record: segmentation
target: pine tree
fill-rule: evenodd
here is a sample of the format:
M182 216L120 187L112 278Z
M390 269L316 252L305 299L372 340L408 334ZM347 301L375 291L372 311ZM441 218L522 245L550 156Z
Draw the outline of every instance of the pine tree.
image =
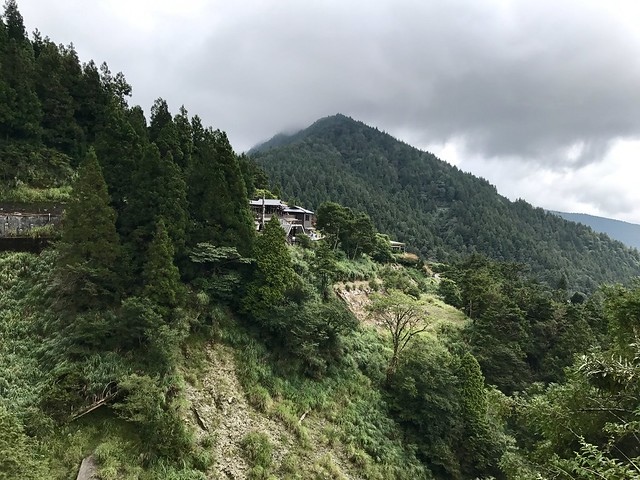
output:
M466 478L487 477L498 474L497 461L501 455L504 447L501 443L502 441L496 433L490 431L487 415L488 404L484 383L484 378L479 363L471 353L467 352L461 358L457 373L460 383L460 409L461 429L458 434L462 440L458 444L460 463Z
M178 157L177 152L173 152L175 163L181 168L183 172L187 172L191 165L191 160L193 149L192 130L187 111L183 105L173 119L173 123L175 127L177 143L180 155Z
M75 103L71 93L67 88L64 82L65 75L63 59L56 45L47 38L39 43L35 72L35 89L42 105L42 139L45 145L56 149L70 155L77 153L78 149L78 138L82 137L82 132L74 119Z
M26 30L24 26L23 18L19 11L15 0L7 0L4 7L4 17L8 38L21 42L26 41Z
M78 312L113 305L119 299L121 291L121 281L118 270L123 257L115 226L116 214L109 204L110 200L100 166L94 151L91 148L78 170L78 175L74 185L72 197L65 211L62 238L58 246L59 254L57 265L57 286L64 300L64 306Z
M14 0L9 0L5 5L4 16L6 27L6 43L0 55L0 79L4 85L0 84L0 94L10 107L11 115L2 114L9 121L0 125L0 131L4 136L22 140L38 140L40 134L41 106L35 91L34 82L35 56L31 42L27 39L22 17Z

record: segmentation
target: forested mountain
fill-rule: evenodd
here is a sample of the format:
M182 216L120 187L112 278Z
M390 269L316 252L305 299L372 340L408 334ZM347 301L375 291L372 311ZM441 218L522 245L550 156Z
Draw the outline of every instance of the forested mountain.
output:
M595 233L585 226L571 223L520 200L513 202L502 196L485 180L463 172L432 155L412 147L383 132L341 114L319 120L308 128L288 137L281 134L270 141L253 149L250 154L266 171L274 184L280 185L285 194L312 208L330 200L368 213L379 230L388 233L430 259L448 261L477 251L499 260L527 263L540 278L553 285L565 276L572 287L588 290L603 282L626 281L640 273L640 255L604 235Z
M373 214L326 201L317 209L318 242L302 236L291 246L276 215L256 233L248 205L255 186L267 187L264 172L246 156L236 154L223 131L207 127L183 108L173 115L164 99L155 100L148 122L141 107L127 104L131 89L122 74L111 75L106 64L80 63L72 47L62 47L37 33L28 38L15 0L7 0L0 22L0 204L60 203L64 211L58 240L32 252L0 251L0 479L42 480L75 478L83 468L106 480L202 480L211 478L264 479L468 480L472 478L582 480L610 479L640 480L640 376L638 330L640 287L606 286L590 295L568 291L565 272L588 284L596 277L621 277L637 268L637 256L621 245L520 202L510 203L486 183L346 117L332 117L293 137L281 136L260 159L282 152L284 166L304 161L281 178L295 179L315 204L337 193ZM544 228L553 288L534 280L522 264L498 262L470 252L484 248L535 261L545 250L519 252L541 239ZM434 257L463 259L446 263L423 263L415 255L393 254L389 239L375 229L374 220Z
M607 234L611 238L619 241L630 247L640 249L640 225L623 221L602 217L579 213L572 213L553 211L553 213L567 220L574 222L583 224L589 227L596 232Z

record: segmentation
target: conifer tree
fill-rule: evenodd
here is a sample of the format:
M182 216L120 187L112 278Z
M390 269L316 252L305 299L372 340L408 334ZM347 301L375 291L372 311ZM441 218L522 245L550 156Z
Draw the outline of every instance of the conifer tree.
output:
M244 309L260 321L266 321L273 309L282 305L285 300L287 292L295 276L290 256L285 243L285 233L275 216L265 225L263 232L255 241L253 252L256 264L256 270L254 280L249 284L244 302Z
M163 158L155 144L151 143L145 149L142 159L138 164L132 178L132 183L121 223L123 233L127 238L133 250L135 264L140 268L142 259L145 255L148 243L151 239L156 226L156 222L162 217L167 221L167 230L176 250L180 252L184 245L185 231L187 222L186 203L186 185L181 175L179 167L174 163L170 153Z
M57 46L49 39L40 41L38 54L36 59L35 78L35 88L42 105L42 139L46 146L51 147L70 155L76 154L78 149L77 142L82 133L74 118L75 103L71 93L64 83L64 78L66 74L63 59Z
M135 171L137 161L142 157L143 149L142 141L127 119L126 112L116 101L111 101L105 113L105 124L103 129L98 133L95 144L96 152L100 157L105 179L107 183L113 207L120 213L118 221L122 222L122 213L126 204L125 199L132 198L133 193L132 177Z
M237 158L225 133L218 130L214 131L209 129L202 131L198 118L194 117L192 121L194 140L194 153L189 182L189 210L191 214L191 228L189 234L189 244L194 246L198 243L206 242L219 246L235 246L242 255L246 255L250 252L255 231L249 207L246 188Z
M155 234L149 247L143 273L143 296L157 306L162 314L166 315L173 309L183 305L185 292L181 282L178 269L174 263L174 247L168 235L164 220L160 219L156 224Z
M457 374L460 381L460 397L461 417L464 423L464 430L462 434L468 439L462 446L465 453L462 457L463 469L465 465L469 472L478 473L476 469L484 470L488 460L485 450L489 448L490 443L487 434L487 401L484 386L484 378L477 360L467 351L461 358Z
M110 200L100 166L94 150L90 149L78 170L78 175L74 185L72 197L65 211L62 238L58 246L59 256L57 267L58 279L57 285L65 300L65 307L78 311L109 306L118 300L121 290L121 282L117 270L122 260L121 248L115 226L116 214L109 204Z
M193 148L192 133L192 129L187 110L182 106L179 111L179 113L175 115L173 122L175 129L177 142L177 146L179 150L180 156L173 152L175 163L185 172L187 172L191 165L191 160Z
M0 123L0 132L6 137L24 140L31 140L38 139L40 134L41 106L35 91L34 82L35 56L31 42L27 39L22 17L14 0L10 0L5 3L4 17L6 28L6 43L0 54L0 78L5 85L0 85L0 94L8 103L10 115L3 115L7 120L5 124Z
M4 7L4 17L6 25L7 35L9 39L13 39L19 42L26 40L26 30L24 26L23 18L19 11L15 0L7 0Z

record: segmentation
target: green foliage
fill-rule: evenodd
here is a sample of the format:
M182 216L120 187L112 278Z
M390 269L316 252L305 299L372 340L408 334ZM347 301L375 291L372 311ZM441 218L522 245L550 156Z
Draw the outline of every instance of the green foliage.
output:
M342 356L341 336L355 328L356 324L355 318L343 305L332 298L329 288L334 262L332 252L321 245L308 266L303 260L299 265L302 270L311 272L323 298L322 302L318 301L317 295L312 286L294 271L292 259L285 242L285 234L275 216L266 225L262 233L255 241L253 254L256 266L253 280L247 287L247 293L243 300L243 308L271 337L271 344L283 348L300 361L304 372L316 376L323 375L329 366Z
M5 200L18 200L27 201L31 198L25 192L56 191L68 185L72 177L71 161L70 157L53 149L40 146L36 146L26 143L12 143L4 145L0 144L0 176L6 192L1 196ZM30 196L36 196L33 192Z
M164 384L157 379L145 375L131 374L121 380L119 387L126 399L115 407L119 416L136 425L141 438L143 451L152 459L160 457L182 462L187 459L191 450L192 441L190 434L179 414L180 407L176 395L176 391L171 378Z
M55 288L64 303L60 306L68 311L81 311L113 305L119 298L122 290L122 285L118 270L123 258L118 236L115 227L115 213L109 205L109 197L99 164L94 152L90 150L86 158L80 165L77 178L74 184L72 197L67 206L64 219L62 239L58 246L59 256L56 268Z
M345 337L345 348L353 359L358 359L358 365L352 361L338 363L330 375L312 379L300 375L286 362L282 362L262 345L235 326L233 331L226 330L224 334L234 345L238 363L239 378L247 392L261 391L260 400L266 409L266 413L283 420L302 443L307 442L306 421L301 424L297 421L306 412L310 422L316 423L317 418L333 428L326 432L330 445L340 444L348 451L352 475L370 479L421 479L432 478L427 468L416 459L414 449L403 442L403 436L397 425L389 418L387 406L380 391L372 387L371 382L360 370L359 365L383 372L385 359L381 356L376 357L368 352L377 352L382 347L376 335L349 335ZM295 454L284 459L279 472L283 478L316 478ZM332 470L329 464L317 465L323 476Z
M506 393L523 390L534 381L559 381L564 377L563 368L571 364L574 354L585 350L599 341L595 330L600 329L604 320L592 301L577 305L555 301L556 293L528 278L522 265L494 262L480 256L471 256L465 260L450 266L444 274L441 284L447 280L455 283L459 290L461 308L474 321L468 325L466 334L473 353L480 364L489 384L495 385Z
M55 203L60 202L64 203L68 201L71 195L71 188L66 186L58 188L38 189L19 184L16 187L8 189L0 187L0 198L4 202L31 203Z
M605 299L605 306L607 310L607 318L609 322L611 332L619 345L624 349L628 343L629 338L636 338L640 337L640 326L637 319L640 318L640 280L636 280L632 288L628 289L619 285L609 287L604 289Z
M498 462L506 447L500 433L490 428L484 381L477 362L469 353L457 358L437 343L420 338L410 346L389 384L389 393L394 411L398 417L406 426L410 435L418 444L420 454L437 477L454 479L473 478L499 474Z
M190 252L189 258L193 266L192 276L195 277L193 284L204 291L212 298L220 302L227 303L237 300L242 278L241 267L252 262L251 260L241 256L235 247L218 247L206 242L197 244Z
M294 275L290 256L285 243L285 234L275 215L265 226L262 234L256 239L253 252L256 264L254 279L247 288L247 294L244 300L244 309L263 324L268 325L271 310L284 304L287 292L292 285Z
M160 311L166 316L173 309L183 306L186 294L185 287L181 282L178 268L173 264L174 252L173 245L169 237L163 220L158 220L155 233L148 250L147 257L142 276L144 285L142 292L143 296L159 307Z
M242 255L247 255L251 250L255 231L252 217L249 210L247 190L238 161L225 133L218 130L204 129L195 116L192 122L194 151L192 164L188 179L189 189L188 194L189 210L191 221L189 232L189 245L193 246L202 242L208 242L220 246L235 246Z
M368 256L364 256L355 260L348 260L338 254L336 257L337 261L337 273L336 280L341 281L348 281L369 280L375 277L379 267L379 265L372 261Z
M317 212L317 228L326 236L327 240L334 250L339 247L344 251L349 258L354 259L364 253L368 254L375 251L378 256L385 257L385 249L384 240L377 236L372 222L368 215L350 209L333 202L326 202L319 206Z
M369 314L390 334L392 342L392 355L387 368L387 376L388 380L394 375L398 365L401 353L415 337L426 330L427 326L425 319L427 314L422 303L398 290L390 290L387 295L373 294L371 303L367 307Z
M446 303L457 308L462 308L462 298L460 290L454 281L447 278L442 278L438 285L438 293Z
M605 312L610 321L611 344L605 350L596 350L578 357L568 372L565 384L553 384L545 389L533 391L529 397L524 397L519 405L516 425L520 427L518 438L524 452L524 456L534 470L549 472L556 479L624 478L639 478L638 464L640 460L639 419L640 394L638 378L640 374L640 352L637 341L629 344L632 334L620 335L625 328L634 329L635 321L629 322L629 315L635 316L639 287L628 289L618 287L605 289Z
M409 273L410 270L386 267L380 271L380 276L383 280L383 285L385 289L391 289L400 291L407 295L414 297L415 299L419 299L421 292L420 286ZM424 285L422 290L425 290Z
M329 299L331 287L337 276L338 272L338 268L335 255L326 242L320 241L315 249L315 254L313 260L311 261L310 268L315 276L318 286L325 300Z
M17 416L9 411L1 401L0 404L0 480L11 480L19 478L27 480L44 478L43 471L43 462L34 455L36 448L33 440L24 433L22 425Z
M176 250L181 251L185 244L185 231L187 224L186 184L179 169L169 153L162 159L159 149L152 143L146 147L142 160L138 163L137 168L132 177L131 191L126 200L126 205L122 213L121 223L121 230L125 235L132 250L134 269L142 268L139 264L145 253L148 244L152 239L158 220L163 219L169 236Z
M267 479L273 463L273 446L270 442L266 434L259 432L249 432L242 440L241 445L247 460L251 468L247 478L258 480Z

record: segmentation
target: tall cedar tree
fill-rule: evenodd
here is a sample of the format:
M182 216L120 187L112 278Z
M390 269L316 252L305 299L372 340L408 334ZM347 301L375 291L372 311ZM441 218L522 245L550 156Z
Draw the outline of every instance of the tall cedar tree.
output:
M207 242L217 246L235 246L241 255L249 255L255 232L252 217L249 209L247 192L238 161L225 133L218 130L214 131L210 129L203 130L198 118L194 117L192 121L194 140L194 152L189 182L189 211L191 215L191 229L189 233L189 243L192 247L201 242Z
M164 220L160 219L157 223L153 240L149 246L147 257L143 272L143 280L144 284L143 295L157 306L165 317L172 309L182 306L184 302L185 293L178 269L173 262L174 256L174 248L168 234Z
M29 141L38 140L41 131L40 124L42 116L41 106L35 90L34 81L35 61L33 48L27 37L22 17L14 0L10 0L5 4L4 19L6 27L6 38L3 50L0 54L0 75L3 81L0 88L5 91L0 92L9 109L1 115L0 132L5 139L11 136L16 139Z
M132 178L132 184L120 224L122 233L126 236L133 256L133 266L136 271L141 270L148 243L152 239L156 226L157 221L161 218L171 221L167 226L168 234L177 251L181 251L184 245L185 231L187 220L186 185L182 177L179 167L174 163L170 153L162 159L156 144L152 143L146 147L142 160L138 164Z
M282 306L286 299L286 294L295 276L290 255L285 244L285 233L275 216L265 225L263 232L255 241L253 252L256 264L256 270L254 280L249 284L244 302L244 309L260 322L266 322L275 307Z
M495 462L500 454L497 439L491 437L487 420L487 412L488 404L484 384L484 378L477 360L468 351L461 357L457 373L460 383L460 416L464 423L464 427L459 434L462 438L466 437L466 441L460 442L459 447L462 453L458 455L461 461L461 467L466 473L468 478L492 475L498 474Z
M95 147L104 171L104 176L108 186L113 206L118 212L122 212L126 204L126 200L132 196L132 176L135 171L136 162L143 154L143 145L144 139L140 138L128 120L126 110L113 99L106 110L104 127L97 135ZM122 221L121 214L118 221Z
M73 187L73 193L65 212L62 237L58 247L59 257L57 265L58 279L58 286L65 300L65 307L77 312L106 307L113 304L119 299L121 291L121 280L117 269L122 260L122 252L115 226L116 214L111 207L106 185L94 150L90 149L87 155L79 167L77 178Z

